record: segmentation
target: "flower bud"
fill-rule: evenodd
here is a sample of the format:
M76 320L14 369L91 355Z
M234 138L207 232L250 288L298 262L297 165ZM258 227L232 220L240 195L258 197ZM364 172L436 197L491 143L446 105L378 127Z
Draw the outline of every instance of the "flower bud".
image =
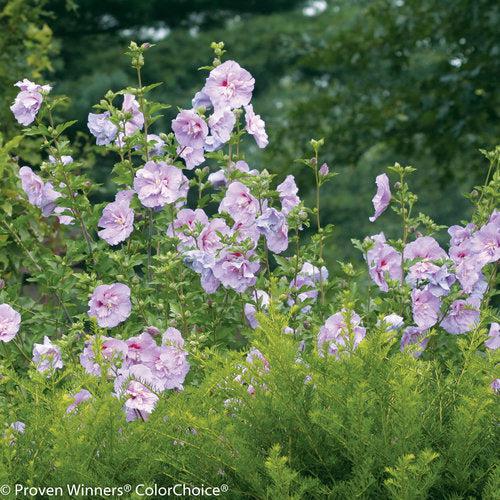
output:
M324 177L325 176L327 176L329 172L329 168L327 162L323 163L319 170L319 174Z
M0 290L5 288L5 280L1 279L0 280Z
M153 326L148 326L144 331L150 335L154 337L154 336L158 336L160 334L160 330L157 328Z

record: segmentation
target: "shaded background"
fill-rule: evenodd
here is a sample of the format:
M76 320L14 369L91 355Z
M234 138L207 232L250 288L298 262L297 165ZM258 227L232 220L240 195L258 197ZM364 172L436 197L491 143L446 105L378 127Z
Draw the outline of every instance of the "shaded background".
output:
M323 219L336 225L335 239L326 246L329 262L352 255L350 239L381 231L396 231L396 222L391 214L370 225L375 176L394 161L418 167L411 186L420 198L418 209L431 215L438 223L450 225L468 216L468 203L462 196L484 177L487 165L478 148L491 148L498 140L498 87L500 46L497 31L500 20L500 4L490 0L311 0L235 0L229 1L135 0L0 0L0 130L5 137L18 131L7 108L16 93L11 84L26 76L53 83L56 91L72 98L67 117L79 119L73 136L85 150L93 179L104 185L97 197L112 198L105 183L112 164L94 151L85 138L87 114L108 88L116 89L135 84L135 75L124 52L129 40L156 42L156 47L148 52L143 76L147 83L164 81L154 97L177 107L188 107L193 94L202 87L205 75L196 69L212 61L211 41L225 41L228 57L236 60L256 77L254 108L266 121L271 145L262 152L249 143L248 158L252 168L265 168L279 175L279 181L288 173L296 175L303 196L310 196L312 176L294 160L311 154L308 139L324 137L326 142L321 159L339 174L323 191ZM36 166L37 150L26 148L22 160ZM155 132L167 132L172 115L155 124Z

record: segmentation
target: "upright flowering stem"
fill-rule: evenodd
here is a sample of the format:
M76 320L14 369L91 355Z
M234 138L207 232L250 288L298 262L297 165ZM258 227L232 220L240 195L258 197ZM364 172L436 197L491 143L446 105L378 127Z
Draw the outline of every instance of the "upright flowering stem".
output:
M136 67L139 92L139 108L144 117L144 148L146 161L149 161L148 132L148 121L144 103L144 98L141 72L141 68L144 63L142 52L140 56L133 59L133 65ZM154 215L153 210L149 207L148 212L147 248L147 256L146 279L149 284L151 277L152 244L154 224Z
M401 251L401 275L402 283L404 283L404 249L406 245L410 229L411 219L411 213L413 205L417 198L409 189L405 179L406 174L410 174L415 170L411 167L403 167L397 163L393 167L389 167L389 170L395 173L399 176L399 180L396 184L397 194L394 198L398 206L396 212L401 216L402 222ZM401 315L403 315L405 307L405 301L403 296L401 307Z
M322 272L323 260L323 233L321 225L320 212L320 178L318 166L318 155L319 141L314 141L313 146L315 153L313 168L315 177L316 191L316 220L319 238L319 257L318 262L320 282L320 294L321 304L324 305L325 301L324 285L323 280Z

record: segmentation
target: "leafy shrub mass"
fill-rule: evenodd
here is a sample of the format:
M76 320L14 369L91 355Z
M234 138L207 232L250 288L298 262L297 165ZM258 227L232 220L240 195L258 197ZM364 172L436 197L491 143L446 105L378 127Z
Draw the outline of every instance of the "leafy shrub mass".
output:
M450 245L444 250L432 236L446 229L416 210L417 198L407 182L414 169L397 163L375 178L373 223L390 207L401 217L400 234L377 233L353 243L366 260L365 270L343 261L329 271L322 257L335 228L321 225L321 195L335 196L335 174L321 156L324 140L310 140L310 152L293 167L309 169L316 187L315 205L309 208L299 198L293 174L279 180L266 169L256 169L245 162L245 145L254 140L261 149L269 143L264 122L251 105L254 77L233 60L224 60L224 43L212 43L215 55L204 84L187 109L179 109L170 133L151 133L166 106L150 98L157 85L143 83L141 72L149 45L130 44L128 53L137 76L137 86L108 92L87 118L100 154L114 156L115 199L96 206L88 198L100 189L85 174L85 159L63 134L74 122L57 122L66 99L54 95L50 86L23 80L11 109L27 136L38 138L47 161L34 167L16 165L12 156L22 137L15 137L3 147L0 159L18 179L16 192L1 204L0 241L6 272L0 284L0 337L2 352L0 403L2 422L0 483L61 487L71 484L118 487L129 484L155 488L181 483L198 486L228 486L227 498L497 498L499 489L497 416L499 320L494 304L500 248L499 174L500 148L484 153L490 164L485 182L468 196L475 207L473 219L448 228ZM308 226L317 230L309 240L301 235Z

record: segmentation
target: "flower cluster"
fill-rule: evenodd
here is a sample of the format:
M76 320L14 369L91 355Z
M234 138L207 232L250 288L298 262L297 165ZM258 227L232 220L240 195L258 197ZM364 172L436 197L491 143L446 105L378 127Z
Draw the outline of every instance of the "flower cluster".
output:
M179 331L173 327L166 329L159 346L153 336L159 333L157 329L150 327L138 336L123 340L116 339L109 337L93 338L85 343L85 347L80 357L81 364L88 373L96 376L101 374L102 366L106 366L108 375L114 379L115 395L125 401L124 406L127 420L147 419L153 410L159 398L158 394L171 389L182 390L184 381L189 369L189 364L187 360L187 353L184 349L184 341Z
M363 325L359 315L353 311L342 310L329 317L321 328L317 340L318 353L323 356L325 351L330 355L339 357L339 351L344 350L351 353L360 343L365 337L366 333L366 329Z
M488 223L478 229L472 223L465 227L451 226L448 231L451 236L449 254L431 236L420 236L415 240L405 245L402 254L386 242L385 235L381 233L368 239L369 248L365 256L370 276L382 292L389 292L389 282L401 283L406 272L404 280L411 288L411 300L413 321L415 325L408 326L404 331L401 341L401 347L414 343L419 343L422 351L427 344L426 334L430 328L439 325L447 332L453 334L463 334L473 329L479 322L481 300L488 286L481 272L485 265L497 261L500 257L500 214L495 210L491 215ZM389 205L391 196L388 177L384 174L377 177L377 193L374 198L375 214L370 220L375 220ZM444 299L453 293L457 294L456 298L446 305Z

